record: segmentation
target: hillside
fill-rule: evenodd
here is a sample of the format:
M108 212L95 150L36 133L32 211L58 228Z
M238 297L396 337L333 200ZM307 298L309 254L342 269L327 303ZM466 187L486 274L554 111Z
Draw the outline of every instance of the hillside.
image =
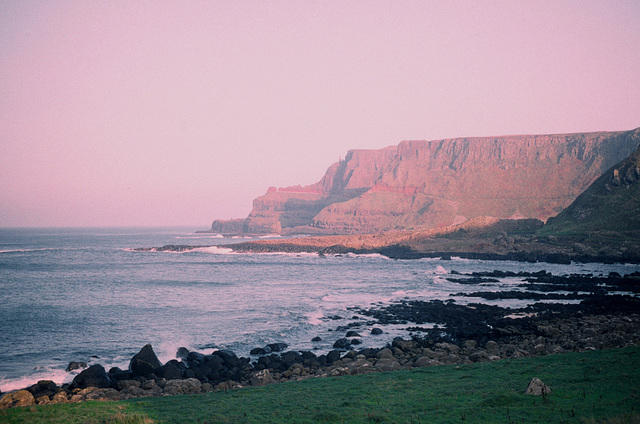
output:
M254 200L252 212L243 220L213 222L211 232L228 232L296 234L357 234L408 229L424 229L451 226L482 215L500 218L531 218L545 220L563 210L608 169L636 150L640 144L640 128L632 131L452 139L432 141L403 141L399 145L377 150L353 150L341 161L330 166L321 180L313 185L269 189L266 194Z
M628 233L640 235L640 148L626 159L611 168L599 178L569 206L557 216L550 219L543 229L542 233L583 235L598 232L609 232Z

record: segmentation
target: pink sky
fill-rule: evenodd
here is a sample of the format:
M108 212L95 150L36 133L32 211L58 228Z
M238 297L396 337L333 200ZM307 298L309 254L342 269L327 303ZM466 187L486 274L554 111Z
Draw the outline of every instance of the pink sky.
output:
M19 1L0 1L0 226L193 225L196 229L208 227L214 218L246 217L254 199L271 187L318 182L327 167L353 148L384 148L406 139L435 139L468 136L625 130L640 127L640 2L636 1L362 1Z

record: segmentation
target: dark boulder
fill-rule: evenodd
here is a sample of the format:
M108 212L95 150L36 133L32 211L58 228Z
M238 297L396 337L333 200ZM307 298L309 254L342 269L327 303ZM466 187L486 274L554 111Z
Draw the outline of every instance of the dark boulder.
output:
M71 386L77 388L97 387L98 388L107 388L111 387L111 379L102 365L96 364L84 370L74 378Z
M217 356L223 360L226 367L229 368L237 367L240 363L240 361L236 354L232 351L228 350L219 350L214 352L213 352L211 356Z
M129 370L125 371L124 371L117 367L115 367L110 369L108 374L110 379L113 381L128 380L132 379L133 377L133 372Z
M298 352L293 351L289 351L282 354L281 357L287 368L296 363L301 363L303 362L302 357Z
M176 360L170 360L156 371L156 375L167 380L179 379L184 377L184 373L186 369L185 364Z
M339 338L333 345L333 347L337 349L348 349L351 344L351 342L346 338Z
M185 360L190 352L189 351L187 348L183 347L179 347L176 353L176 358L177 358Z
M204 362L205 358L204 354L198 352L192 351L187 355L186 360L189 367L192 367L202 362Z
M274 343L266 345L271 349L272 352L280 352L287 348L289 346L285 343L279 342L281 343Z
M311 341L314 342L318 342L322 341L322 338L319 336L314 337Z
M265 355L270 353L271 351L271 349L259 348L255 348L250 351L250 355Z
M48 380L40 380L35 384L26 389L35 396L44 395L51 395L55 393L58 387L55 382Z
M363 337L360 334L355 331L351 330L346 333L346 337Z
M151 344L147 344L142 348L140 352L133 357L129 365L129 369L133 372L134 376L147 376L153 373L157 369L161 367L162 365L152 348Z
M335 362L340 359L341 353L340 355L340 351L336 350L331 350L333 351L328 352L326 356L326 360L328 364L331 364Z

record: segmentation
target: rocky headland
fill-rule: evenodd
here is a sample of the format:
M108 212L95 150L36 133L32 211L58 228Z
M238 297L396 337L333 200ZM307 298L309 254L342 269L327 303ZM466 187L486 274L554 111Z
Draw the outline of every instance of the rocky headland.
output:
M83 362L69 363L68 370L83 369L70 383L59 386L51 381L40 381L30 387L4 394L0 400L0 408L93 400L121 400L135 397L201 393L318 377L349 375L449 364L462 364L558 353L622 347L640 343L640 299L631 295L610 294L609 291L638 292L640 274L599 276L587 275L557 276L542 271L534 273L521 272L523 290L518 292L524 298L535 299L539 293L561 290L567 292L586 292L577 304L536 303L526 308L515 309L479 304L460 305L453 301L400 301L389 305L366 308L354 307L352 323L333 329L338 337L331 351L325 353L291 350L282 342L254 348L250 357L238 357L233 351L219 350L207 353L178 349L176 358L162 365L150 345L146 345L131 360L127 369L113 368L107 371L101 364L88 366ZM406 325L407 336L379 348L357 349L364 337L377 337L387 323ZM481 285L485 279L506 277L508 273L497 270L492 272L463 274L452 272L450 278L461 284ZM508 298L511 292L503 292L501 296Z
M351 150L342 161L330 166L321 181L308 186L272 187L262 196L254 200L253 209L247 218L228 221L214 221L210 231L225 234L358 234L407 229L426 229L450 226L477 217L548 219L566 208L592 183L606 171L630 155L640 144L640 128L632 131L452 139L431 141L404 141L397 145L378 150Z

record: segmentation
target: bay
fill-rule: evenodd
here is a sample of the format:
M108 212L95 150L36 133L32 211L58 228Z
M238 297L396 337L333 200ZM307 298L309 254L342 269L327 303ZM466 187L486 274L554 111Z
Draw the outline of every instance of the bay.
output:
M133 248L179 244L203 246L226 244L232 241L213 234L196 234L193 228L45 228L0 229L0 391L24 387L41 379L52 379L59 384L70 381L76 373L63 370L71 360L126 368L129 360L144 344L151 343L162 362L173 359L178 347L207 352L217 349L231 349L239 355L248 356L251 349L275 342L286 342L291 350L313 350L320 354L330 350L334 340L345 336L336 328L362 318L349 309L384 304L402 299L420 300L453 299L460 303L477 302L517 307L532 303L520 300L490 301L465 297L451 297L452 293L476 291L477 287L457 284L445 280L451 271L549 271L556 275L575 273L607 274L613 271L625 274L639 270L638 265L517 263L455 259L392 260L379 255L237 254L221 248L204 247L182 252L139 252ZM381 336L370 336L371 325L357 329L362 335L363 347L380 347L397 336L406 336L405 325L387 326ZM483 290L515 290L520 278L502 278L500 282L483 286ZM315 336L321 336L322 342L311 342Z

